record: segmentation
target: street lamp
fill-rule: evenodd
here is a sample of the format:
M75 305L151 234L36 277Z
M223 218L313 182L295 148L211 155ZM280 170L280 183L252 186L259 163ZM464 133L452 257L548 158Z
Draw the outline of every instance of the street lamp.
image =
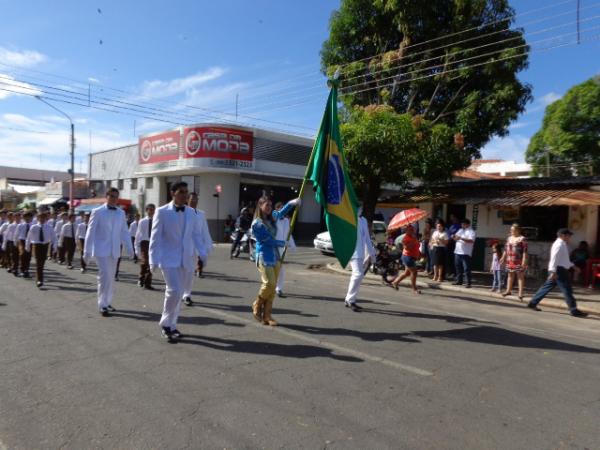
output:
M70 209L71 213L74 209L74 196L73 198L74 190L74 153L75 147L74 126L73 122L69 115L52 104L45 100L40 96L36 96L34 97L46 104L64 116L69 120L71 128L71 145L70 158L71 162L69 171L70 173L69 201Z

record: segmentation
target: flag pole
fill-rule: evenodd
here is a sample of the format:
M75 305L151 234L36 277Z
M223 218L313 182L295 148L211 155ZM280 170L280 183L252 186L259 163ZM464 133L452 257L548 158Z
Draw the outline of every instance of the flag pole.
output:
M308 175L313 162L315 151L315 147L317 143L317 139L316 138L311 151L303 180L299 191L298 198L302 199L305 187L308 180ZM281 257L281 265L284 262L288 247L288 243L295 227L299 209L301 207L297 206L294 209L290 223L290 226L286 240L284 250ZM340 74L339 67L335 73L333 78L333 82L329 81L331 85L331 90L336 89L338 79ZM315 136L319 136L326 118L324 115L319 128L319 133Z

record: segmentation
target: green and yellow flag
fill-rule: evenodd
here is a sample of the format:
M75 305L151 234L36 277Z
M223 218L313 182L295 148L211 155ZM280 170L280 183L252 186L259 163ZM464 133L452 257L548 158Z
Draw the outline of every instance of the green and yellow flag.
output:
M349 177L347 163L343 153L337 110L337 80L332 82L332 87L330 92L320 130L315 142L308 170L308 177L312 182L316 192L316 200L324 208L327 227L332 241L336 256L342 266L346 266L355 250L357 235L357 210L358 202Z

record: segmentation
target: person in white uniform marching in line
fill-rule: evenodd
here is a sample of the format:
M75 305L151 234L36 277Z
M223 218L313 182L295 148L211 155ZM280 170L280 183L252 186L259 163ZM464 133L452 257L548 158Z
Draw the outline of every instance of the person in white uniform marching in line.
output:
M279 220L277 226L277 230L275 239L283 241L287 240L290 228L290 221L287 216ZM283 288L285 281L285 263L281 265L277 281L276 290L276 295L281 298L286 298L283 292ZM296 246L293 236L291 236L287 244L288 251L295 252L297 247ZM277 202L275 206L275 210L280 210L285 205L281 202Z
M363 309L356 304L356 298L363 278L365 274L365 268L368 258L375 259L375 250L371 240L368 223L366 219L360 215L361 213L359 207L359 214L357 226L357 238L355 251L350 261L352 272L345 301L345 306L351 308L355 313Z
M187 277L192 277L197 261L197 255L207 255L208 251L203 240L203 233L201 225L194 210L185 204L188 197L188 188L186 182L176 182L171 187L172 202L157 209L153 222L149 246L150 270L152 271L158 266L161 270L166 284L163 311L159 324L162 329L162 336L172 342L183 336L177 329L177 322Z
M156 210L155 205L150 203L146 205L146 217L140 220L136 232L134 244L135 249L140 261L140 271L138 281L138 286L150 290L156 290L152 285L152 274L149 265L149 245L153 219Z
M135 247L135 238L137 231L140 219L140 214L135 214L134 219L129 226L129 232L131 237L131 241L134 248L134 254L133 261L136 265L138 261L138 255L137 250Z
M114 293L114 280L117 263L121 253L121 245L126 249L129 256L133 256L133 250L124 211L116 205L120 194L117 188L110 188L106 195L107 203L92 211L85 238L84 255L84 261L88 262L91 257L95 257L98 268L98 307L101 314L106 317L110 312L116 310L111 306Z
M88 223L90 217L89 212L86 212L83 217L83 221L77 225L76 237L79 245L80 253L81 273L85 273L87 267L83 256L84 254L85 242L85 238L87 230Z
M213 242L208 227L204 211L197 209L198 201L198 195L194 192L189 194L188 206L193 209L200 224L202 232L202 237L201 237L206 253L197 255L197 271L201 273L201 268L203 269L206 265L208 256L211 252L213 248ZM193 302L191 298L191 294L193 286L193 277L194 273L192 271L191 275L187 274L184 285L183 302L188 306L192 306Z

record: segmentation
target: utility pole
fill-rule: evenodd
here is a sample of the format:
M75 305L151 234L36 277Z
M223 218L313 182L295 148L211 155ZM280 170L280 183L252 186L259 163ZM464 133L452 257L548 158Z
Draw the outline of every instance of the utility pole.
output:
M74 163L75 140L74 131L74 124L70 116L52 104L45 100L40 96L36 96L34 97L46 104L64 116L69 120L70 124L71 135L70 140L70 167L69 171L70 175L69 200L70 211L73 212L74 208Z
M547 147L545 147L546 165L546 176L549 177L550 177L550 157L549 148Z

